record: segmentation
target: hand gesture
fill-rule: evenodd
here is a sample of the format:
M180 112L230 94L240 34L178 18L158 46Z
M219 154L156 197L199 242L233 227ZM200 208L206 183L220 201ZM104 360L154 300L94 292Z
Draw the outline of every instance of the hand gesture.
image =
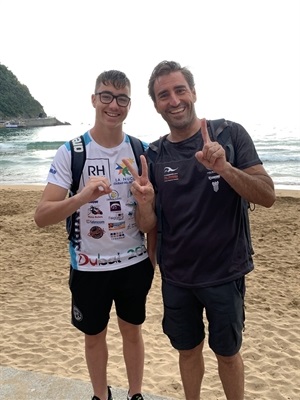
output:
M122 160L130 172L134 179L131 187L131 191L137 202L140 205L153 202L154 198L154 190L152 185L148 178L148 168L147 161L144 155L140 156L142 170L141 175L138 174L128 159L124 159Z
M104 195L108 194L112 192L111 185L108 179L104 177L98 177L94 176L96 177L91 177L88 181L86 185L82 190L82 191L78 193L78 196L80 196L80 201L84 204L95 200L101 196Z
M204 144L202 151L196 152L195 156L197 160L201 163L208 169L210 169L218 173L222 172L226 165L226 154L224 148L216 141L211 141L208 133L206 120L202 118L201 123L201 131Z

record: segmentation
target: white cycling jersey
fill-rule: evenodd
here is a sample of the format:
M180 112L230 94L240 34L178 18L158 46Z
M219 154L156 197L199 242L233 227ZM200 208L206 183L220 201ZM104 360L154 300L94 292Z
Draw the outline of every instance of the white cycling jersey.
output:
M88 131L83 135L86 148L86 159L81 178L78 191L82 190L88 180L92 176L102 176L107 178L111 184L112 192L108 195L101 196L95 201L84 205L78 210L75 227L76 233L70 242L69 248L72 268L84 271L105 271L123 268L138 263L148 257L144 241L144 236L137 228L135 220L135 200L130 190L133 178L127 168L122 162L122 158L129 158L137 170L137 164L128 137L125 133L124 140L119 146L112 148L106 148L101 146L93 140ZM71 160L71 153L69 141L58 149L50 169L47 180L50 183L60 186L69 190L72 183Z

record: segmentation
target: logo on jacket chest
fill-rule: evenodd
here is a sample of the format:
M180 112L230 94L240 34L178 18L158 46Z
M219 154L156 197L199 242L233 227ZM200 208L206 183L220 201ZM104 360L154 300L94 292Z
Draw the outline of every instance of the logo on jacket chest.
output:
M169 166L165 166L167 167L164 167L164 182L175 181L179 179L178 172L178 166L177 168L173 168Z

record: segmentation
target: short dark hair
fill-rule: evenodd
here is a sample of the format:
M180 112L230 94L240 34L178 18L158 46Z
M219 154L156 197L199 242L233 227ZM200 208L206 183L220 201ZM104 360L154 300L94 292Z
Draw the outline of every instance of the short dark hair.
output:
M148 85L148 93L151 98L155 104L155 102L154 83L157 78L164 75L168 75L173 72L177 72L178 71L182 73L188 84L190 89L193 90L195 86L195 84L193 75L187 67L181 67L181 66L178 62L172 61L165 61L167 60L160 62L154 69L150 77Z
M102 82L106 86L110 84L112 85L117 89L123 88L127 86L130 90L131 89L131 85L130 81L126 75L126 74L120 71L116 70L108 70L110 71L105 71L100 74L97 78L95 86L95 93Z

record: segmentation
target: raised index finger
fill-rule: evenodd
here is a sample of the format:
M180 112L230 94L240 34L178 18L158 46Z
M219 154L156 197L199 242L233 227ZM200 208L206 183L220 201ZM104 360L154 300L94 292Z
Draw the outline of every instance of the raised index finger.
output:
M211 143L211 142L208 132L207 127L207 123L205 118L204 117L201 121L201 126L200 124L202 136L204 144L204 145L210 143Z

